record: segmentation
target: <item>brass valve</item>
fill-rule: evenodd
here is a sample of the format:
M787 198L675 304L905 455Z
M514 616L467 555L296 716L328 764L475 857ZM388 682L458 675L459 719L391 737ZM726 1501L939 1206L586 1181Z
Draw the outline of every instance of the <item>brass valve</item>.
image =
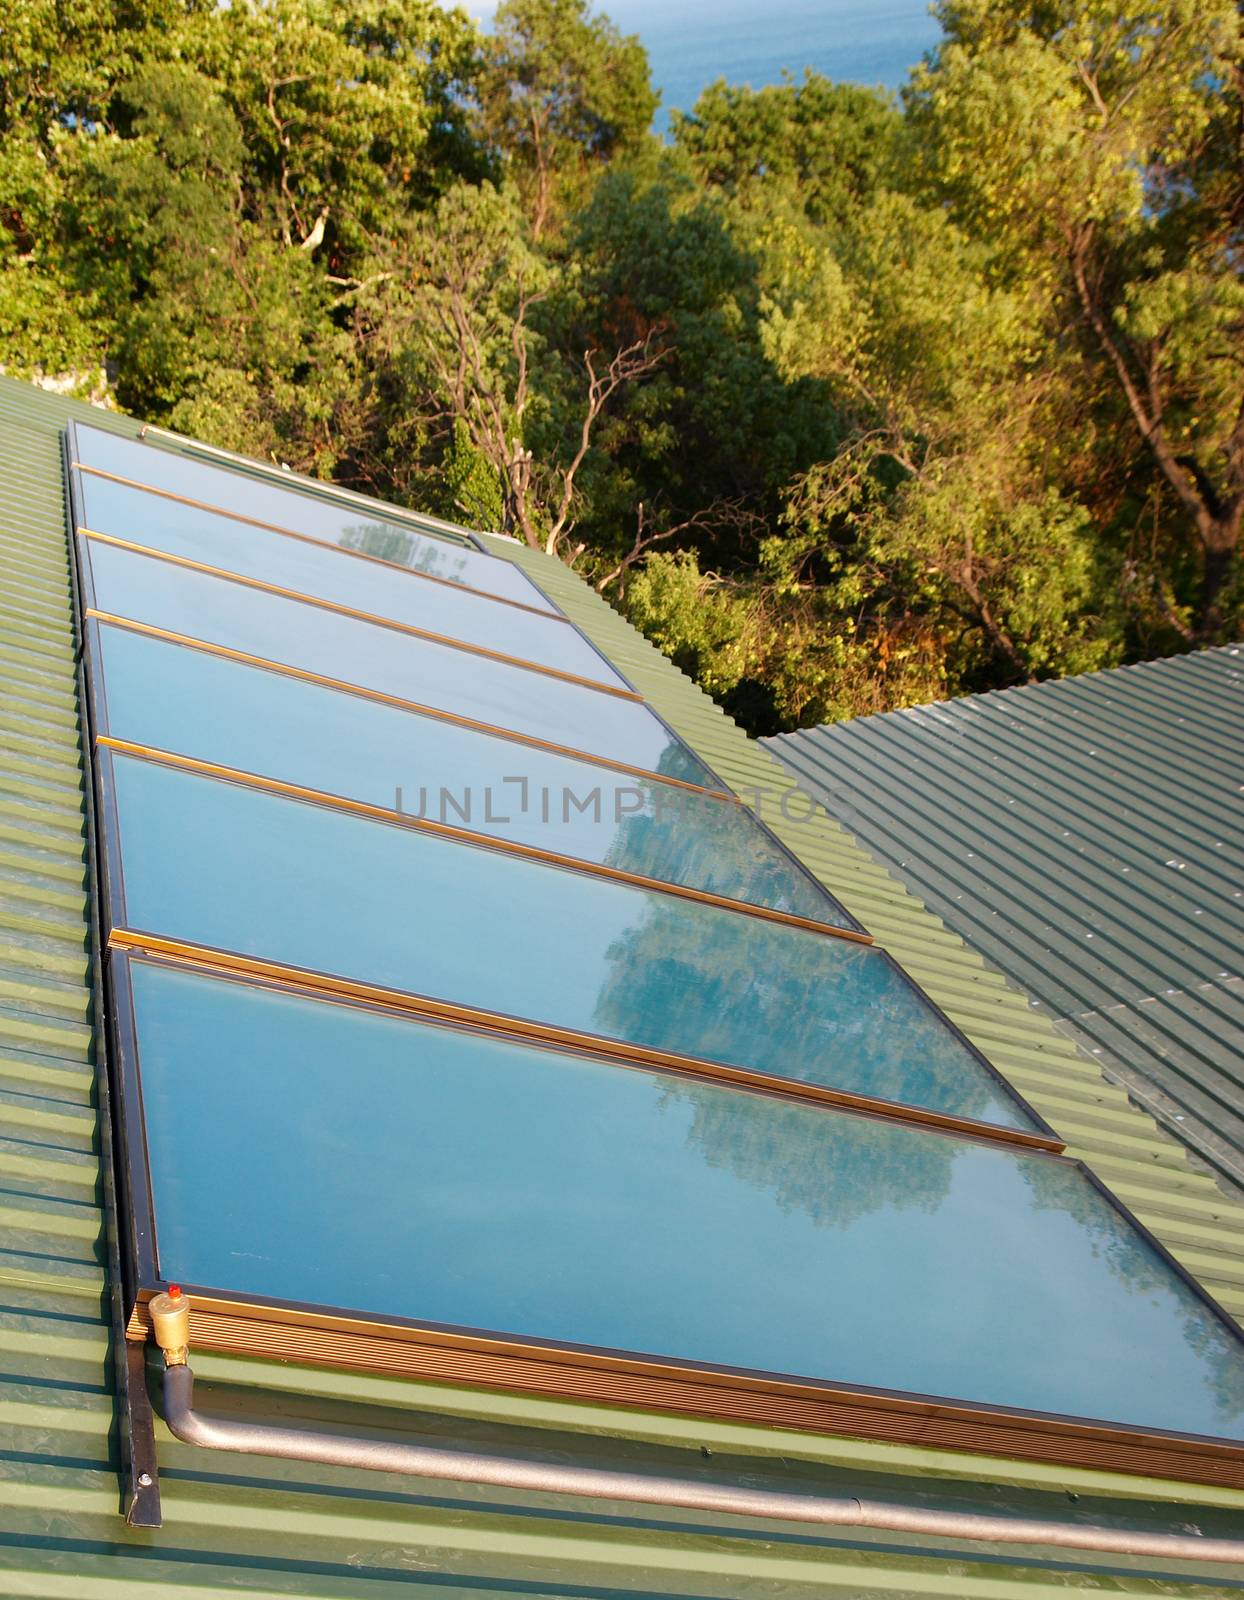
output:
M188 1364L189 1320L190 1303L178 1285L172 1284L167 1291L155 1295L147 1305L155 1338L163 1353L167 1366Z

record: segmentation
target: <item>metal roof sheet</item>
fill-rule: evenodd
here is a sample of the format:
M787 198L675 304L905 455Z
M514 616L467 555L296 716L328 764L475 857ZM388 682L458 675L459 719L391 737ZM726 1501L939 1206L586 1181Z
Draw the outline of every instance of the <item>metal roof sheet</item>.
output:
M159 1434L165 1527L128 1530L119 1515L93 1103L78 732L58 432L71 413L132 434L136 424L0 379L0 986L0 1412L5 1432L0 1484L0 1595L78 1597L165 1593L384 1597L424 1590L446 1596L860 1596L1032 1597L1037 1594L1208 1595L1244 1588L1244 1571L1185 1570L1132 1560L793 1529L778 1525L428 1483L197 1451ZM977 1509L1152 1525L1194 1524L1208 1534L1235 1534L1244 1516L1244 1493L956 1454L206 1355L195 1360L210 1408L246 1405L423 1431L446 1442L565 1456L663 1473L745 1475L750 1482ZM1238 1265L1244 1218L1128 1100L834 824L788 822L776 807L791 786L776 764L590 590L556 563L499 539L489 546L528 567L730 783L770 789L765 816L911 969L1204 1283L1238 1313L1244 1309L1244 1277Z
M855 836L1164 1124L1236 1186L1244 1184L1244 647L1228 646L1167 660L935 704L768 740L794 775L836 807L849 803Z

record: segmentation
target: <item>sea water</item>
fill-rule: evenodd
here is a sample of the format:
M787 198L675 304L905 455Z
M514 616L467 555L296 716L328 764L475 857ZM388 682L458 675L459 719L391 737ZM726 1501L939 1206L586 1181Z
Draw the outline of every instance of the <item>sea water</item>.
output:
M939 43L940 31L926 0L773 0L768 4L746 0L605 0L597 5L626 33L637 33L648 50L654 84L663 95L655 126L664 132L672 109L690 111L703 88L718 78L755 88L782 81L784 71L801 78L806 67L835 80L898 90L911 68Z

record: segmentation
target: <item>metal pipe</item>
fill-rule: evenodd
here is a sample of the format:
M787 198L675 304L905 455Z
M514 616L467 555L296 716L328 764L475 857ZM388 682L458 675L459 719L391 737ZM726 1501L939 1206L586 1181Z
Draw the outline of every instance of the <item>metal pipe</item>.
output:
M309 1431L277 1425L209 1417L194 1411L194 1373L188 1364L172 1364L164 1373L165 1423L179 1440L202 1447L540 1493L553 1493L844 1528L865 1528L943 1538L1061 1547L1177 1561L1244 1563L1244 1539L1221 1539L1192 1534L1150 1533L1060 1522L923 1509L848 1497L835 1498L694 1482L690 1480L576 1466L546 1464L469 1451Z

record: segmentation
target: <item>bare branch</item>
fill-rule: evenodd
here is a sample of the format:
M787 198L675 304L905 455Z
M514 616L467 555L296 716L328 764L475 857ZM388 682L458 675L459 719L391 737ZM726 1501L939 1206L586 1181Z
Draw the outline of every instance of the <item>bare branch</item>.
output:
M323 241L326 224L331 211L328 207L324 207L320 212L310 231L302 240L299 247L309 253L314 252Z
M544 547L547 554L557 554L557 547L567 529L574 498L575 477L588 453L594 428L609 401L621 386L655 370L668 357L668 347L654 343L663 331L663 325L657 324L650 328L644 338L616 351L604 372L598 372L596 366L597 351L591 349L585 350L583 359L588 378L588 387L578 446L569 464L560 471L561 491L556 512L546 535Z
M637 522L636 537L630 549L610 572L596 582L595 589L601 594L625 575L652 546L693 530L726 526L741 527L756 524L760 519L739 500L717 500L676 524L649 531L646 506L640 501L636 509Z

